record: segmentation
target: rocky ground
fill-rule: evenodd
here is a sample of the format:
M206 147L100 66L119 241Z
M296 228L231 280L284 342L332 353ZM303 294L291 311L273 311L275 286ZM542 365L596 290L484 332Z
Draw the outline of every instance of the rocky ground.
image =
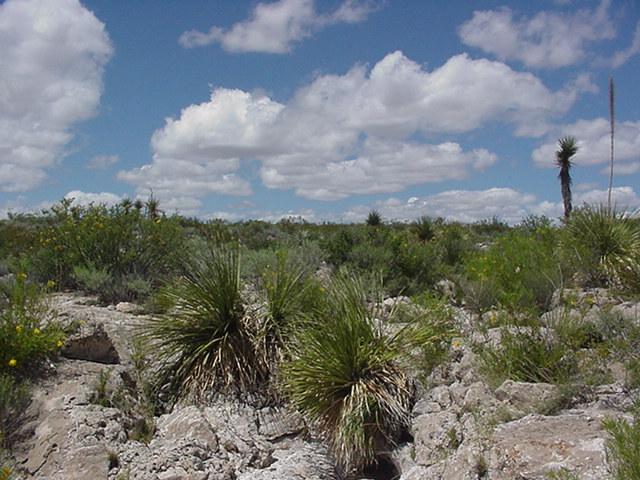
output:
M145 414L140 395L139 355L132 346L133 333L141 318L130 303L107 308L96 306L87 298L63 293L52 300L63 321L78 326L78 333L69 338L61 359L46 379L38 383L14 448L15 459L22 479L197 480L320 480L340 478L323 444L312 439L300 417L285 409L251 407L220 398L205 406L182 405L154 419ZM634 393L627 390L619 374L613 383L593 388L565 409L553 408L561 393L555 385L506 382L493 389L478 376L474 354L462 338L455 345L450 359L430 376L431 387L420 394L413 410L411 426L401 445L389 453L378 469L367 473L367 478L408 480L547 479L549 473L563 469L584 480L608 479L603 418L627 415ZM638 305L624 304L625 314L639 318ZM468 328L468 316L462 311L457 315L462 328Z

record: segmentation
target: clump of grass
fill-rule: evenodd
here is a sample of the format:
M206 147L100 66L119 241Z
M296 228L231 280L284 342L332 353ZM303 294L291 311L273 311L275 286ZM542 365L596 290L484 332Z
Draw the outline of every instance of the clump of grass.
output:
M633 423L623 419L608 419L603 422L604 427L611 437L606 444L607 459L613 473L615 480L623 480L636 479L640 478L640 413L638 409L640 405L636 404L635 409Z
M500 345L482 345L477 348L482 367L487 377L492 384L498 385L507 379L523 382L565 383L576 371L576 363L575 348L573 344L555 332L541 327L535 320L529 318L528 325L515 327L507 325L500 328Z
M347 472L358 471L376 461L376 454L393 443L403 429L407 427L413 395L413 384L400 363L416 346L441 340L439 331L426 321L415 321L400 329L394 335L386 335L378 319L382 317L367 309L367 290L360 280L344 273L335 278L327 294L326 305L315 313L315 318L300 332L292 343L291 356L283 366L284 387L294 405L317 429L327 440L340 466Z
M218 248L191 262L186 273L176 286L165 290L164 301L173 306L167 313L154 317L147 322L141 336L151 343L163 365L160 372L159 384L170 383L173 394L193 394L198 398L213 390L240 392L254 391L268 377L267 362L258 346L256 320L245 311L241 294L240 269L240 256L237 248Z
M275 253L276 261L274 267L265 269L261 276L261 284L265 299L266 313L264 320L265 340L279 350L290 336L292 329L305 315L308 304L309 296L313 287L307 278L305 269L302 265L289 261L287 252L284 250Z

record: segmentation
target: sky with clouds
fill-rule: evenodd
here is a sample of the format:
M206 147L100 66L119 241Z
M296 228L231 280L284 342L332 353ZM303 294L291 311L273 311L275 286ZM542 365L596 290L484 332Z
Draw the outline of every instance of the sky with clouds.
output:
M609 176L610 134L607 86L612 75L616 89L616 111L614 200L619 207L640 208L640 3L636 0L440 1L360 0L175 1L53 0L5 0L0 3L0 214L41 209L65 197L84 204L156 196L165 211L206 218L275 220L292 214L313 221L361 221L373 207L387 219L408 220L427 215L469 222L495 217L513 224L529 214L559 217L563 211L554 159L558 138L575 135L579 148L573 171L574 204L606 201Z

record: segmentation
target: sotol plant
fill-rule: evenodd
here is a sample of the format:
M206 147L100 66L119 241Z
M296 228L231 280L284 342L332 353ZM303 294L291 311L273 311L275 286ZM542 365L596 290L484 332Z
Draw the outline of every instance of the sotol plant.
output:
M568 225L568 247L574 248L584 256L585 263L591 262L592 270L587 272L595 283L602 283L636 289L640 287L640 229L636 221L624 211L618 211L603 205L598 206L587 206L575 212L573 217Z
M163 302L173 306L167 313L149 320L141 337L151 342L164 365L159 383L171 382L173 391L201 396L212 390L243 392L255 390L267 376L267 366L264 356L258 349L256 320L245 311L241 294L239 253L237 248L218 248L192 262L178 285L165 291Z
M443 340L442 329L425 321L416 320L393 334L386 335L378 319L378 313L367 308L366 289L362 282L352 276L343 274L335 278L327 294L326 305L317 312L313 321L302 330L292 344L290 359L283 366L284 387L294 405L328 441L331 449L341 467L347 472L357 471L375 462L377 453L389 447L408 423L413 393L412 382L399 362L418 346Z

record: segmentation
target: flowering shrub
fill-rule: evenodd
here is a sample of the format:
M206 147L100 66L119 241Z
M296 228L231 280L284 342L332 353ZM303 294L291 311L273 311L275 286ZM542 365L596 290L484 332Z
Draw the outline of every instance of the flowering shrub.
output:
M14 376L18 376L35 368L47 357L54 354L63 344L63 332L54 321L54 314L43 299L44 288L36 284L28 282L26 273L18 273L13 280L4 282L0 287L0 374L6 373ZM53 284L49 282L48 287L53 288Z
M30 258L31 270L40 281L54 279L61 288L80 288L90 293L98 293L104 302L140 299L169 276L177 271L182 264L181 257L185 250L183 232L177 218L163 216L156 210L124 201L120 204L108 208L102 205L84 207L74 206L68 201L63 201L52 208L49 214L50 225L39 232L37 249Z

